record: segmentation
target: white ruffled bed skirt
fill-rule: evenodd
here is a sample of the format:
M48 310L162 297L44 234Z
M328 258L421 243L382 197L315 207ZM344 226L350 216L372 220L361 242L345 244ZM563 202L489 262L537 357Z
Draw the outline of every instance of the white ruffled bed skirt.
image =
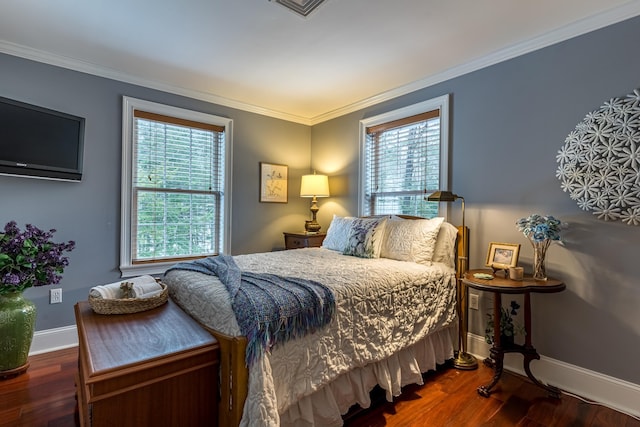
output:
M436 369L436 365L454 357L453 353L456 340L457 325L453 324L429 335L417 343L382 361L358 368L342 375L326 386L288 408L284 414L280 414L281 427L343 426L341 414L346 414L352 405L358 404L365 409L371 405L370 392L377 384L385 390L387 400L392 401L393 397L401 395L401 387L410 384L423 384L422 373Z

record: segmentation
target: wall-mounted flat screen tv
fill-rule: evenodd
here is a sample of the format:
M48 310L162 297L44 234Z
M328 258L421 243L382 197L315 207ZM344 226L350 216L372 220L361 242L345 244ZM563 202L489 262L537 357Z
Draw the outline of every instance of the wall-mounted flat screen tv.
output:
M38 178L80 181L82 176L85 119L80 117L5 98L0 97L0 174L15 175Z

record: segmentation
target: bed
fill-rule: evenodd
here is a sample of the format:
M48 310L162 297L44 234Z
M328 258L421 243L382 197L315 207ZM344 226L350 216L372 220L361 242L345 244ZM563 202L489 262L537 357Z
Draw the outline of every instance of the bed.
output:
M371 404L369 392L377 385L384 389L388 400L400 394L403 386L412 383L422 384L422 374L452 358L457 341L456 292L456 240L460 230L439 218L429 220L412 217L343 218L334 216L322 247L233 256L233 260L242 271L312 279L329 288L335 299L335 311L328 325L297 338L277 344L248 367L245 358L247 338L243 336L232 307L228 290L216 276L182 269L170 269L163 279L168 286L171 298L183 309L213 333L219 341L221 351L220 426L341 426L343 416L354 403L366 408Z

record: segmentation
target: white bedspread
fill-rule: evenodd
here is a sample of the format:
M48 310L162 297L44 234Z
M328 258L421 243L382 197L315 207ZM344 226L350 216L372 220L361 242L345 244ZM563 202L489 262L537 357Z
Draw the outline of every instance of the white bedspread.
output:
M331 288L336 298L336 315L329 326L305 337L276 347L250 370L248 395L241 425L254 426L280 426L280 414L286 424L313 425L310 403L299 404L312 395L322 395L326 385L332 382L349 381L349 373L355 369L361 377L354 381L370 387L381 381L375 364L409 352L413 361L415 352L423 353L425 349L412 347L431 334L446 342L455 318L455 272L444 264L435 263L429 267L413 263L383 259L360 259L317 247L285 251L235 256L235 260L242 270L271 273L317 280ZM236 336L240 334L226 289L215 277L188 271L172 271L163 279L169 287L171 297L187 312L204 324L226 334ZM388 384L388 396L397 395L402 384ZM334 411L344 412L349 408L338 402L333 402ZM335 414L328 414L323 423L336 418ZM331 424L340 425L339 415ZM342 387L349 394L352 387ZM409 367L420 373L419 367Z

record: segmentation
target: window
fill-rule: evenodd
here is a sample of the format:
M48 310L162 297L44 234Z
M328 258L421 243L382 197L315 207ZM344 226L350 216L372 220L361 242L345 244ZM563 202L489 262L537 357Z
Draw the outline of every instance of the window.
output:
M123 276L160 273L177 261L228 252L228 214L230 202L228 194L231 120L215 116L125 97L123 112L123 134L121 268Z
M360 179L359 214L364 215L395 214L413 215L430 218L438 215L439 203L425 201L425 196L436 190L448 188L447 176L448 148L448 95L434 99L365 120L360 122L361 134Z

